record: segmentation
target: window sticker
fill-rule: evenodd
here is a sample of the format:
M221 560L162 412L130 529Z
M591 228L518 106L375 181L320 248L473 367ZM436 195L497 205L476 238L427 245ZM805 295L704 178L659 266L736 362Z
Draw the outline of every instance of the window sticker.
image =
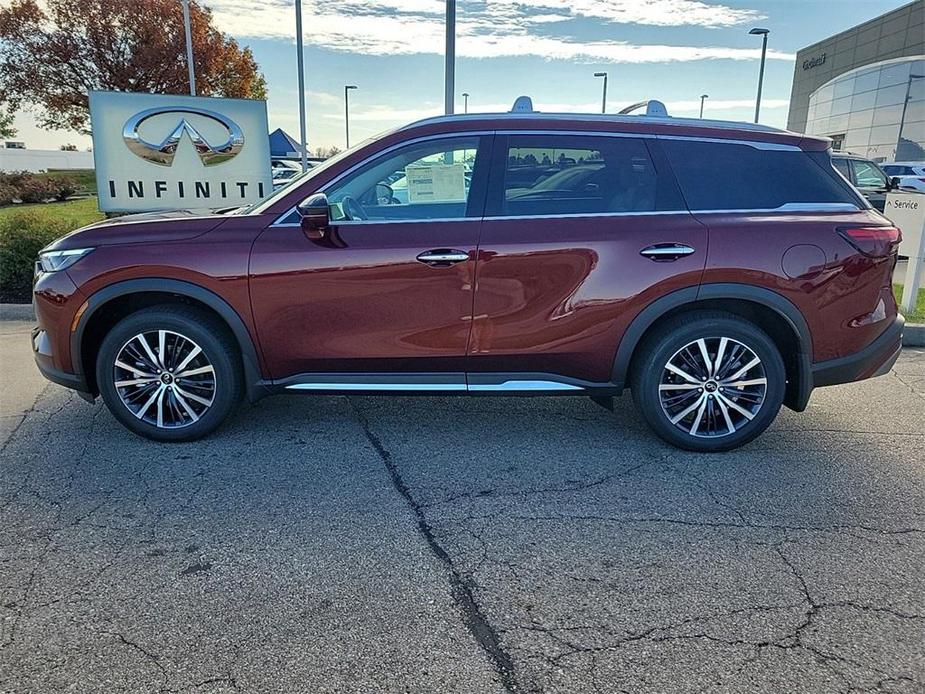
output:
M411 165L404 168L408 187L408 200L409 204L459 202L466 202L465 164L443 164Z

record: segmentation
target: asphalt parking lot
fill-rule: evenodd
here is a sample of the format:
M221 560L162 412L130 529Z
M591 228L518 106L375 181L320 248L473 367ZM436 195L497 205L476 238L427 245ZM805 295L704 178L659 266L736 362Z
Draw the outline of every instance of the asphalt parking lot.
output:
M16 366L28 355L28 337L16 353L24 325L5 323L3 399L7 401L0 466L0 692L543 692L925 692L925 350L906 350L892 373L873 381L817 391L806 414L784 411L767 434L741 451L709 457L683 453L658 442L635 415L630 397L616 400L614 414L586 399L278 397L244 408L218 435L190 445L156 444L136 438L118 425L101 404L89 405L59 387L40 383Z

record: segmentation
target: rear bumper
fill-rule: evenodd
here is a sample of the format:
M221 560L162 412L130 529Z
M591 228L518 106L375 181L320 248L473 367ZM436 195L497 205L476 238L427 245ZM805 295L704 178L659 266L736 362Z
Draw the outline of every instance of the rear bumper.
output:
M889 372L899 355L902 347L902 333L905 319L900 315L894 321L882 334L866 347L856 353L835 359L814 363L812 367L812 387L820 387L857 381L882 375Z

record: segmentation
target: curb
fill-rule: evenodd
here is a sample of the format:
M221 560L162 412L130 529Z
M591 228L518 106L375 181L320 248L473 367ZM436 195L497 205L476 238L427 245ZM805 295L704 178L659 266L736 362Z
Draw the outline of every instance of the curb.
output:
M914 324L908 323L904 325L902 343L904 347L925 347L925 325L921 324Z
M20 304L2 303L0 306L0 321L34 321L35 318L32 304Z

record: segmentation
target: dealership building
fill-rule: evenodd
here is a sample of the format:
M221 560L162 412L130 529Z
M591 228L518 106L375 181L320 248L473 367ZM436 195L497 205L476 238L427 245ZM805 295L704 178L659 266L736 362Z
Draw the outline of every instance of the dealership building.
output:
M925 160L925 2L918 0L900 8L802 49L797 53L788 120L788 130L832 137L834 149L850 152L879 162Z

